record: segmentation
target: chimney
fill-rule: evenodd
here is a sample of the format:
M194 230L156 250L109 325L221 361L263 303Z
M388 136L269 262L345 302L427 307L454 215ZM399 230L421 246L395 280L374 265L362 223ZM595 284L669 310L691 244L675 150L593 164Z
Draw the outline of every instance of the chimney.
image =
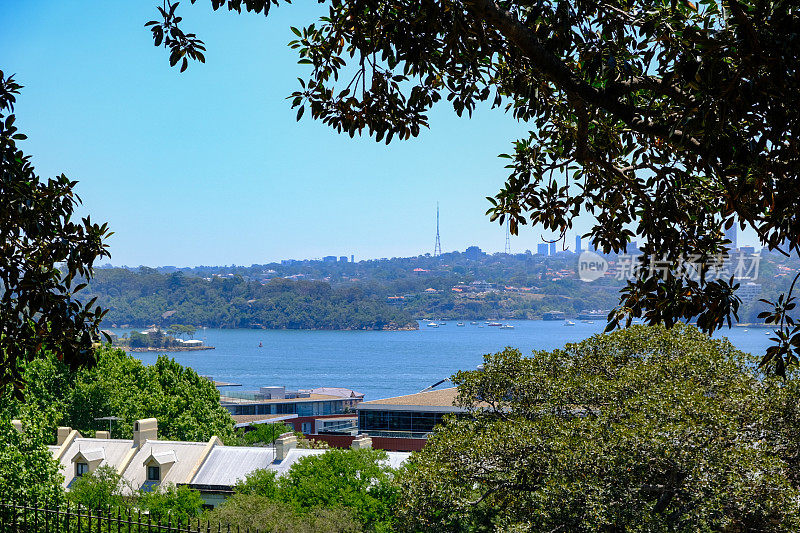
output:
M148 418L135 421L134 423L133 436L134 446L140 448L148 440L157 440L157 418Z
M108 431L96 431L95 434L95 438L98 439L110 439L110 432Z
M21 421L16 419L11 421L14 428L15 430L16 428L17 432L22 433L23 430Z
M65 442L72 430L72 427L62 427L57 427L57 440L56 445L61 446Z
M357 435L354 439L351 444L351 448L355 450L360 449L368 449L372 448L372 439L368 436L370 435L363 434Z
M297 438L293 433L287 432L278 437L275 442L275 455L276 461L283 461L286 457L291 449L297 448Z

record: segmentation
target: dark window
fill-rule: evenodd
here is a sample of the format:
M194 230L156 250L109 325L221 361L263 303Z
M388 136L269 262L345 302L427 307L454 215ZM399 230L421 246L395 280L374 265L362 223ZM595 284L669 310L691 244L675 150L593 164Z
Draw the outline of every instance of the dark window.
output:
M75 472L76 477L80 477L89 472L89 466L87 463L81 462L77 462L76 465L76 474Z
M395 411L395 412L388 412L388 420L389 430L394 431L411 431L412 427L411 421L412 417L410 412Z
M386 411L376 411L368 410L360 412L359 428L363 430L388 430L388 417Z
M160 481L160 466L148 466L147 471L147 481Z

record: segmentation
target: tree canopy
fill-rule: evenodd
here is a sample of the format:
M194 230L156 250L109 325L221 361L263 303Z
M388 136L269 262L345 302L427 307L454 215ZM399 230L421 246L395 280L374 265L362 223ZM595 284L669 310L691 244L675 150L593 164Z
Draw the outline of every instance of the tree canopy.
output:
M428 113L435 104L447 101L458 115L471 114L482 101L532 126L528 136L515 141L508 155L508 182L491 200L489 214L516 234L520 225L533 224L563 235L583 212L595 217L590 239L604 251L623 251L634 235L644 239L642 265L660 261L669 269L640 268L622 292L610 328L636 317L668 325L693 318L704 331L715 331L739 311L735 280L706 276L730 245L722 231L736 224L753 229L764 246L796 254L800 248L798 189L800 115L793 102L800 101L797 5L788 1L733 0L604 2L587 1L445 0L329 0L327 14L317 23L294 31L298 38L290 43L310 72L291 96L299 120L305 112L341 133L369 135L382 142L417 136L428 124ZM184 31L174 2L159 7L160 19L148 23L156 45L170 49L170 64L186 69L189 59L204 61L202 40ZM785 363L797 363L800 331L781 319L782 302L778 302L777 321L785 332L763 362L782 374ZM279 0L211 0L212 8L267 14ZM700 265L695 276L686 274L685 263Z
M25 155L16 143L27 138L15 126L14 104L21 88L11 75L7 77L0 70L0 218L0 388L11 382L18 397L22 396L24 363L37 357L46 350L52 350L58 358L73 369L93 363L93 344L99 340L98 328L105 312L92 301L80 302L73 295L86 286L81 280L92 278L94 261L109 254L103 240L111 234L105 224L92 223L88 216L79 221L73 221L74 211L81 200L74 191L76 183L62 174L44 181L36 175L29 155Z
M226 440L233 438L233 421L228 411L219 404L219 392L211 381L198 375L193 369L182 366L166 356L159 356L155 364L148 366L119 349L105 347L98 350L96 366L73 372L53 357L43 358L30 363L24 376L29 384L29 401L44 408L56 409L59 423L89 434L95 430L108 428L108 422L94 420L101 417L114 416L120 419L112 424L111 429L113 438L131 438L133 422L139 419L153 417L158 419L159 438L175 440L206 441L214 435Z
M459 388L459 402L471 415L449 420L412 459L403 486L401 522L419 530L462 531L466 529L516 531L796 531L800 519L797 451L798 375L791 375L785 384L777 377L758 374L754 360L722 340L713 340L693 327L680 325L673 328L636 326L526 358L514 349L486 356L483 370L458 373L453 379Z

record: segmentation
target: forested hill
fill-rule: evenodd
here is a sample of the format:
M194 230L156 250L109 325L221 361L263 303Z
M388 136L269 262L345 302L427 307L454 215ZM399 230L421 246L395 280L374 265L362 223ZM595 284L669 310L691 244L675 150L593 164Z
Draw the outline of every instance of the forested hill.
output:
M407 311L390 306L381 298L366 295L357 287L332 288L330 284L322 281L295 281L279 278L265 282L249 281L237 276L204 278L176 273L166 274L144 268L135 271L119 268L97 270L89 286L79 293L82 300L97 297L99 306L110 309L105 319L106 324L126 324L138 327L150 325L190 324L226 328L310 329L373 330L417 328L417 324Z

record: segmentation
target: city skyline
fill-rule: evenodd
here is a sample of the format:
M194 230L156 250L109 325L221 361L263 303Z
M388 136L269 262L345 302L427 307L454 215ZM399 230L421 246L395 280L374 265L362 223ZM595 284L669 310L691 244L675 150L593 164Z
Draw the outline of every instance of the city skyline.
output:
M387 146L365 137L352 139L306 117L298 123L287 99L306 70L286 44L294 37L289 28L319 18L321 6L282 6L268 18L215 13L202 6L186 5L182 15L208 46L205 64L194 64L183 74L169 67L164 50L154 48L144 22L152 18L154 9L150 2L120 4L109 14L100 1L90 1L79 10L68 4L36 1L2 4L0 17L14 21L0 37L0 45L10 59L5 67L24 87L16 105L17 124L29 137L21 144L43 179L63 173L78 182L76 190L84 202L78 213L107 223L115 234L108 239L112 264L145 265L257 264L292 257L321 257L345 248L361 258L406 257L433 251L436 202L440 205L442 251L463 250L474 244L489 252L505 251L505 228L487 219L488 197L498 193L508 173L498 155L511 151L514 139L525 135L529 126L498 110L480 104L471 118L458 118L446 103L429 113L431 126L417 138ZM535 250L537 244L556 235L524 225L510 240L511 251ZM575 230L583 234L590 229L590 218L581 216ZM742 235L742 245L755 238Z

